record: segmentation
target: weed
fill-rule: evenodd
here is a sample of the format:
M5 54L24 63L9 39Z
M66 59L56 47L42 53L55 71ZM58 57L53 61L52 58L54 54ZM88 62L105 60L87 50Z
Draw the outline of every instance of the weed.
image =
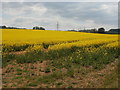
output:
M42 43L43 48L48 49L49 45L48 43Z
M58 82L57 85L62 85L63 83L62 82Z
M9 62L15 59L15 55L13 54L3 54L2 57L2 65L3 67L7 65L8 63Z
M47 73L51 72L49 67L45 68L44 72Z
M33 82L32 82L27 85L29 86L37 86L39 84L37 84Z
M72 86L68 86L67 88L74 88Z

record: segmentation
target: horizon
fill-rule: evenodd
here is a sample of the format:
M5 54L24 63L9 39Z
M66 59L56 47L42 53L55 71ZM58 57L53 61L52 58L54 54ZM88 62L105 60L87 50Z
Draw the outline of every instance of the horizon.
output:
M75 30L76 31L87 30L85 31L94 29L98 30L99 28L103 28L105 27L100 27L98 28L90 28L78 29L58 29L60 30L54 29L44 29L46 30L50 30L54 31L52 30L57 31L64 31ZM9 27L13 27L14 30L14 28L23 29L27 29L34 30L32 26L32 28L20 27L8 26L4 25L0 25L0 27L2 26L6 26L6 29L10 29L8 28L13 29ZM112 29L120 29L120 28L111 28L108 30L105 29L105 31L108 31ZM36 27L35 25L34 27ZM45 28L44 26L43 28ZM37 30L36 28L35 30ZM39 26L38 25L38 27L39 27ZM0 28L1 29L3 28Z

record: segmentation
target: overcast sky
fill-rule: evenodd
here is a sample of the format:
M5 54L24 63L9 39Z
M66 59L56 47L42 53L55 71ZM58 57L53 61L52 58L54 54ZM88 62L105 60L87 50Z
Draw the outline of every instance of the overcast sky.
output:
M92 28L96 28L103 27L107 30L111 28L117 28L118 26L118 3L116 2L94 2L54 2L30 2L3 2L2 5L2 24L7 26L22 27L31 28L34 26L42 26L49 30L55 30L57 21L59 22L59 30L63 30L74 29L78 30L79 29L84 29L84 27L87 29Z

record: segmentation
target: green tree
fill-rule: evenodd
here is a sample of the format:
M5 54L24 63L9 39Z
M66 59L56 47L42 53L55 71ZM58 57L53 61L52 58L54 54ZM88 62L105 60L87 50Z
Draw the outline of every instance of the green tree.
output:
M2 26L2 29L6 29L7 27L6 26Z
M45 30L46 29L42 27L38 28L41 30Z
M35 30L45 30L45 28L36 26L32 28Z
M33 29L39 30L39 28L40 27L37 26L33 27Z
M105 29L103 28L99 28L98 31L98 33L105 33Z

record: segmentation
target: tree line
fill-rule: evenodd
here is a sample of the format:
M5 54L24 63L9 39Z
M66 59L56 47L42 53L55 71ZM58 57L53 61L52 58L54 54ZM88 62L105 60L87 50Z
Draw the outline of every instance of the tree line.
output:
M4 25L5 26L0 26L0 29L25 29L27 28L23 28L13 27L8 27Z
M83 30L67 30L67 31L80 32L94 33L98 33L107 34L120 34L120 29L110 29L109 31L105 31L105 30L102 26L100 29L99 27L97 31L97 29L93 29ZM12 27L8 27L4 25L5 26L0 26L0 29L27 29L25 28ZM45 28L43 27L35 26L31 29L36 30L45 30Z
M0 29L27 29L25 28L13 27L8 27L4 25L5 26L0 26ZM45 28L44 27L40 27L36 26L31 29L38 30L45 30Z
M120 29L110 29L109 31L105 31L105 30L102 26L100 29L99 27L97 31L97 29L93 29L81 30L68 30L68 31L81 32L93 33L97 33L108 34L120 34Z

